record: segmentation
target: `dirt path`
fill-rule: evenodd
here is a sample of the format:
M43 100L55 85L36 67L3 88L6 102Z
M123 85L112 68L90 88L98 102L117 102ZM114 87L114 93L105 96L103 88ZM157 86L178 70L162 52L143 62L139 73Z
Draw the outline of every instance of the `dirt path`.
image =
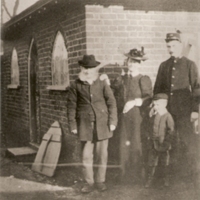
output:
M11 192L12 190L7 189L6 192L1 192L0 199L3 200L12 200L10 199L21 200L44 200L64 199L71 200L69 199L84 200L91 200L95 199L100 200L200 200L200 194L196 194L200 191L200 189L196 187L191 178L186 177L178 180L172 177L171 186L168 188L164 188L161 183L155 184L152 188L148 189L144 188L142 183L138 184L125 183L121 183L117 182L116 173L112 171L108 171L107 180L108 190L102 193L101 193L96 190L89 194L84 195L80 193L80 189L82 185L81 179L77 177L77 172L67 169L58 169L54 178L44 176L32 171L29 166L24 166L24 165L10 160L6 158L3 159L1 159L0 175L2 179L6 180L4 186L5 187L11 188L20 186L24 184L25 185L24 181L30 181L29 184L32 184L34 188L40 187L41 189L40 191L30 190L24 189L24 191L20 190L20 191ZM58 187L63 189L56 190L50 189L51 190L42 189L42 187L46 188L47 185ZM9 179L9 185L7 179ZM9 186L5 186L6 183ZM37 183L39 185L36 187Z

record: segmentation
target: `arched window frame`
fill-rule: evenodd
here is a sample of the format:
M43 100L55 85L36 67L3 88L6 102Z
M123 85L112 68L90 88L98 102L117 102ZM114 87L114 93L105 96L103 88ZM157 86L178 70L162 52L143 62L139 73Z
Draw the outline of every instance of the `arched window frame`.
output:
M58 31L55 38L53 46L52 57L51 67L52 73L52 85L47 87L47 89L54 90L65 90L70 85L69 74L68 56L68 52L66 47L64 38L62 33L60 32L62 31Z
M19 78L20 80L19 74L20 76L19 71L18 56L16 48L14 47L12 51L11 62L11 84L7 86L10 89L18 89L20 84Z

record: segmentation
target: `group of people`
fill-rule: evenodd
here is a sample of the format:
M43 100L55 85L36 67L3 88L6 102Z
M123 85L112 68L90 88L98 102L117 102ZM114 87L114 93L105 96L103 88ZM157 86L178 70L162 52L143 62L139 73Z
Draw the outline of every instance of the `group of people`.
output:
M191 119L197 118L198 105L192 95L195 88L198 88L198 72L195 63L182 55L182 41L179 33L168 33L165 39L170 58L161 64L158 71L155 84L153 90L151 79L147 76L140 73L140 66L146 59L143 46L141 50L133 49L126 54L127 68L126 73L122 68L122 73L111 82L106 74L99 75L99 70L102 66L100 62L96 61L94 55L84 55L82 60L79 63L81 70L78 78L71 86L68 97L68 120L71 132L78 135L82 145L82 152L83 174L85 183L81 191L84 193L92 192L95 188L102 192L107 189L105 182L107 162L108 158L108 142L116 128L120 135L120 140L118 148L120 149L120 161L123 177L127 176L136 181L141 179L142 168L144 168L146 173L146 182L145 187L150 187L154 176L156 167L159 163L163 166L164 182L165 187L169 185L169 167L171 150L176 149L176 143L180 144L185 150L185 159L189 159L190 146L191 144L192 126ZM97 170L92 169L96 166Z

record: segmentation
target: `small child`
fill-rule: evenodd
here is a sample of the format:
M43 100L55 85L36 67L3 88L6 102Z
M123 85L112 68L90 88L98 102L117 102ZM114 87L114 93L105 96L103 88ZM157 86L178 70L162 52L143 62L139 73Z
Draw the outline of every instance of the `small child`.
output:
M148 188L152 183L153 178L155 173L155 170L159 161L162 165L164 170L163 169L164 177L164 184L165 186L169 186L169 171L168 167L170 158L169 150L171 149L171 142L174 132L174 122L172 117L170 113L168 112L166 108L168 101L168 97L166 94L162 93L157 93L153 98L153 102L154 106L151 110L149 114L149 121L150 125L148 137L148 164L147 181L145 187Z

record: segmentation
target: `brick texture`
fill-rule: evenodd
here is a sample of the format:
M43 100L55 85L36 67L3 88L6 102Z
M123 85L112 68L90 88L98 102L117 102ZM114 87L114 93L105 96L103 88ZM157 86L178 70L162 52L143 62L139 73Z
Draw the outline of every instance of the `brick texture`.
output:
M57 31L61 31L65 39L66 45L68 52L69 61L70 79L73 81L77 76L79 69L77 62L86 51L85 22L85 18L84 7L74 7L68 8L66 13L46 13L41 20L28 22L26 27L23 28L23 34L11 41L5 41L5 51L2 62L2 71L4 72L2 78L3 92L3 101L2 103L4 106L2 110L3 114L3 132L6 136L7 146L19 146L26 145L30 141L29 128L29 105L28 82L28 60L30 44L31 39L34 39L37 49L38 57L37 86L39 94L39 99L36 106L39 117L36 119L40 121L36 124L39 126L37 136L40 143L42 138L54 121L59 121L63 132L63 145L61 154L62 160L69 161L79 160L79 152L80 152L77 138L69 134L67 116L67 91L56 91L46 90L47 86L52 85L51 68L51 60L54 41ZM7 89L7 85L10 85L11 65L11 56L13 47L16 47L19 59L20 77L20 89ZM31 26L33 22L35 26Z
M112 6L106 7L99 5L86 5L86 17L87 49L87 54L95 54L98 59L112 65L117 64L122 67L125 57L123 54L133 48L137 48L144 47L149 59L145 62L141 68L141 73L144 74L149 75L154 84L158 68L160 63L169 58L164 38L165 40L166 33L170 32L174 32L177 30L181 30L181 32L192 35L197 40L198 33L200 32L200 14L196 12L191 13L187 12L183 12L145 11L132 10L127 8L126 9L122 6ZM95 30L101 31L99 33ZM101 51L98 49L101 48Z

